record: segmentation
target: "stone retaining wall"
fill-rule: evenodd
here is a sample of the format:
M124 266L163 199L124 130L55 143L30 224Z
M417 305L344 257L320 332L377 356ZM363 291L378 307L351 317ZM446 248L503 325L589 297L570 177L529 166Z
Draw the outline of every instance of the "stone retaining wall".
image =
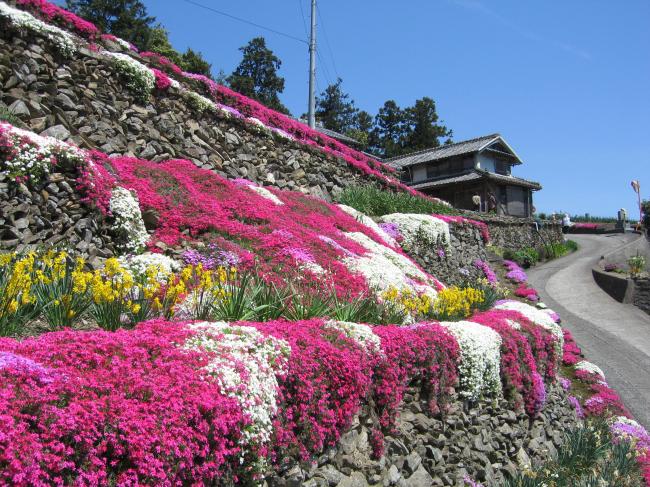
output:
M484 277L483 273L473 263L477 260L487 261L486 249L480 231L476 226L469 224L460 224L450 223L450 234L451 242L447 249L433 247L425 244L417 245L404 250L428 272L446 284L451 285L479 277Z
M639 278L633 278L634 286L633 304L641 309L650 315L650 277Z
M503 485L504 474L529 466L535 468L555 454L562 443L564 434L578 424L575 412L567 401L566 392L557 386L549 390L546 406L535 419L516 413L504 400L493 403L483 402L472 406L454 403L450 412L444 417L434 417L427 412L427 402L414 387L404 397L394 435L386 437L384 456L373 460L369 426L373 423L365 412L358 417L350 431L343 435L337 447L331 449L321 456L316 464L302 463L288 460L283 471L266 480L267 485L275 487L303 486L308 487L333 487L402 486L419 487L442 486L465 486L463 479L466 474L488 487Z
M531 219L507 217L486 216L479 214L474 214L473 218L483 221L487 224L490 232L491 240L491 244L505 249L518 250L524 247L530 247L537 248L552 243L558 243L564 241L561 224L547 221L542 222L536 226L535 221Z
M83 48L71 59L63 58L49 42L26 33L20 34L0 28L0 101L7 105L31 130L78 144L82 148L98 149L110 155L131 155L150 160L181 158L190 160L200 167L210 169L227 178L246 178L260 184L270 185L283 189L298 190L328 199L347 186L374 179L352 167L343 160L327 155L318 149L263 132L237 118L223 118L191 108L181 97L180 91L172 86L164 93L155 92L146 104L139 103L113 66L99 54Z

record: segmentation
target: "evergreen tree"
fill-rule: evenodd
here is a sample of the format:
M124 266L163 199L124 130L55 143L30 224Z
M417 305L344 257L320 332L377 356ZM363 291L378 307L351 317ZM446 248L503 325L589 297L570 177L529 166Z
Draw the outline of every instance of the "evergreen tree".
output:
M387 158L396 156L403 153L403 148L408 128L405 111L400 108L394 100L387 100L380 109L375 118L375 126L371 134L373 152L383 157Z
M361 109L356 115L353 127L346 134L358 141L362 150L368 150L371 141L370 137L373 126L373 117L367 112Z
M336 83L329 85L316 99L316 109L315 114L318 121L322 123L325 128L344 134L355 128L358 110L349 95L342 90L342 79L338 78Z
M268 107L285 113L289 113L287 108L280 101L279 94L283 92L286 81L276 73L281 67L281 62L267 46L264 37L258 37L251 40L247 45L240 48L243 54L241 62L228 78L228 83L233 90L255 99Z
M94 23L103 32L112 34L132 43L140 49L146 49L152 31L151 27L156 17L149 16L145 5L139 0L66 0L65 8Z
M201 53L188 48L182 55L180 65L185 71L198 74L202 74L208 77L212 78L211 71L211 64L204 59Z
M151 29L147 47L146 45L146 50L158 53L164 56L180 66L182 61L181 54L173 48L169 40L168 31L161 25L159 24Z
M429 148L437 147L441 145L440 138L451 138L453 132L445 126L439 123L439 117L436 111L436 106L434 100L428 97L416 100L415 105L406 109L405 114L405 119L408 126L403 147L403 152L413 152Z

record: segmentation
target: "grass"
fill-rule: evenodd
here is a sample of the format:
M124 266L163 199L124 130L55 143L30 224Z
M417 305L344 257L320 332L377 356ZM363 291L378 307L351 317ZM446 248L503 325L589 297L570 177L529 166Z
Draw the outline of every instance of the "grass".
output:
M14 114L13 114L5 104L0 103L0 121L5 121L17 127L22 128L26 128L25 124Z
M539 468L520 472L505 481L505 487L590 487L604 486L641 487L643 483L641 472L630 443L623 440L613 444L608 424L602 419L592 419L587 421L583 427L579 427L565 434L563 446L559 449L557 457Z
M362 186L351 186L344 189L338 197L338 202L351 207L369 216L381 216L394 213L411 213L430 214L434 213L443 214L458 214L459 212L453 208L435 202L422 197L415 196L405 192L397 192L381 189L373 185L364 185Z

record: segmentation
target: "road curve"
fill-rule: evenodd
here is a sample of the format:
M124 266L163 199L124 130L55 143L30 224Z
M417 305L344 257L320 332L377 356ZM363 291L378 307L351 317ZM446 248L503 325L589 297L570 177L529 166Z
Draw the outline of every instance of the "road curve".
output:
M632 305L617 302L598 287L592 277L591 268L601 256L610 253L620 253L621 249L645 245L635 234L616 235L574 235L570 236L581 246L577 252L529 270L529 283L537 289L543 301L560 314L563 320L562 325L570 330L588 360L600 366L604 371L607 381L619 394L636 419L646 427L650 429L650 316Z

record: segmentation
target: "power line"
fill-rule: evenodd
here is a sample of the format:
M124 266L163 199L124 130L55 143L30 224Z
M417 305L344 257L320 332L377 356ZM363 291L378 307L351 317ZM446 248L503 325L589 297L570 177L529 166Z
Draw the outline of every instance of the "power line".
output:
M191 0L184 0L185 2L199 7L212 12L229 18L249 25L254 26L299 42L305 44L309 43L305 40L290 34L285 33L269 27L238 17Z
M320 11L318 4L317 7L318 13L321 20L321 24L323 33L330 56L332 63L333 68L337 78L340 78L336 65L332 49L329 40L329 36L328 36L324 21L324 17Z

